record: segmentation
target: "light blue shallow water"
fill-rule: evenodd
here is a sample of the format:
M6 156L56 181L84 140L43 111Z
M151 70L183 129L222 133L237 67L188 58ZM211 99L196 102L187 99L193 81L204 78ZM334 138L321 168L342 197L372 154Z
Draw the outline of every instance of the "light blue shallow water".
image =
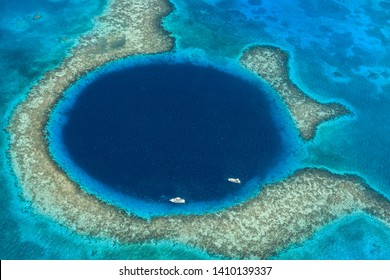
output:
M292 259L303 260L307 259L328 260L345 260L349 259L358 260L382 259L386 260L390 259L390 232L386 225L364 214L355 214L336 221L316 233L311 240L307 241L302 244L292 246L279 254L275 259Z
M390 119L387 114L390 107L390 75L389 32L390 16L389 1L310 1L306 0L292 1L251 0L245 1L197 1L173 0L177 11L164 20L164 27L177 38L177 48L181 53L198 57L209 57L221 64L230 64L229 59L236 61L245 45L254 43L271 44L284 48L292 55L291 71L294 81L310 95L320 100L342 100L353 108L356 117L322 125L315 139L307 144L296 159L295 166L322 166L337 172L355 173L365 178L372 187L390 197L390 137ZM20 1L0 0L0 66L2 77L0 81L0 111L3 129L15 103L23 97L29 88L46 70L56 66L74 43L78 35L92 27L93 17L102 12L106 1L76 0L60 0ZM60 258L160 258L164 259L187 258L211 258L206 253L168 243L121 246L106 241L77 236L65 229L33 213L28 202L19 201L18 189L5 157L6 135L2 130L0 136L1 159L0 164L0 186L2 191L0 214L0 258ZM302 246L281 254L281 258L333 259L390 259L389 237L390 230L368 217L358 216L341 220L318 232L312 241L305 242ZM31 18L38 14L43 16L38 21ZM345 238L347 232L357 238Z

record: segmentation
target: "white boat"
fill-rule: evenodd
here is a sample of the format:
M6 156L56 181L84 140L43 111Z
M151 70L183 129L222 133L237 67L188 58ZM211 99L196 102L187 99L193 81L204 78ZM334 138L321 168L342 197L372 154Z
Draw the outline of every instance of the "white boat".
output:
M178 197L176 197L169 200L169 201L173 203L185 204L183 203L185 203L185 199Z
M241 182L239 178L228 178L227 180L230 182L237 184L241 184Z

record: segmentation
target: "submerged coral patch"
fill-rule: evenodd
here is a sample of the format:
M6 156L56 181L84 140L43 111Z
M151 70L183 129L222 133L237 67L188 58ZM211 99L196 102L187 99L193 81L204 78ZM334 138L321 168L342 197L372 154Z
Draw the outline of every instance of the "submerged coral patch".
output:
M306 140L312 139L315 135L317 128L321 123L347 115L351 115L351 112L344 106L338 103L321 103L305 94L297 85L293 83L289 77L289 64L287 52L273 46L253 46L245 50L240 60L243 66L252 71L272 86L284 101L288 108L300 132L302 138Z

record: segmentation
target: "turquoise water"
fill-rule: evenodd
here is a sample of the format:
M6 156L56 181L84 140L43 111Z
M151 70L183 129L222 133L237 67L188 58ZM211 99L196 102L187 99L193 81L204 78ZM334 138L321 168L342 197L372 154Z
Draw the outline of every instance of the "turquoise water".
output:
M390 257L390 233L386 225L364 214L354 214L333 222L329 225L315 234L312 239L307 241L302 244L298 244L285 250L273 259L289 259L304 260L308 259L327 260L366 260L377 259L388 260Z
M341 100L353 108L355 115L353 119L345 119L322 125L314 139L299 149L293 166L321 166L336 172L349 172L363 176L373 188L390 197L390 137L390 119L387 112L390 107L390 85L389 22L390 16L389 1L272 1L268 0L228 1L194 1L174 0L176 11L164 20L164 27L177 38L177 49L180 53L200 59L208 58L223 66L234 65L242 50L248 43L272 44L286 49L292 57L291 69L293 80L304 90L318 100ZM106 1L16 1L0 0L0 61L2 76L0 83L0 114L2 118L2 128L6 127L8 116L14 106L45 71L59 64L80 34L91 28L95 16L101 14ZM193 249L179 247L173 244L113 246L110 242L77 236L67 230L33 213L28 202L20 201L17 186L6 160L7 134L2 130L0 134L1 158L0 164L1 208L0 258L52 259L83 258L211 258L206 254ZM297 249L281 254L281 258L334 259L376 259L389 258L388 237L390 230L368 217L358 217L353 219L344 219L317 233L313 240L305 242ZM342 234L347 229L362 238L347 238ZM42 15L40 20L31 19L38 14Z

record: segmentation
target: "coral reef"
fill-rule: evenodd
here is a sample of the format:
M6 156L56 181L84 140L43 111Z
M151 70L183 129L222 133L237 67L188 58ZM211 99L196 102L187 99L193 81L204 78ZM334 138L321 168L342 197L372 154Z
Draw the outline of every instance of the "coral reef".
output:
M344 106L338 103L329 103L323 104L309 97L290 80L289 76L288 57L287 53L278 48L271 46L253 46L245 50L240 60L242 65L259 76L272 86L281 97L287 106L298 128L301 135L305 140L309 140L313 138L316 132L317 126L326 121L337 118L341 116L351 114Z

